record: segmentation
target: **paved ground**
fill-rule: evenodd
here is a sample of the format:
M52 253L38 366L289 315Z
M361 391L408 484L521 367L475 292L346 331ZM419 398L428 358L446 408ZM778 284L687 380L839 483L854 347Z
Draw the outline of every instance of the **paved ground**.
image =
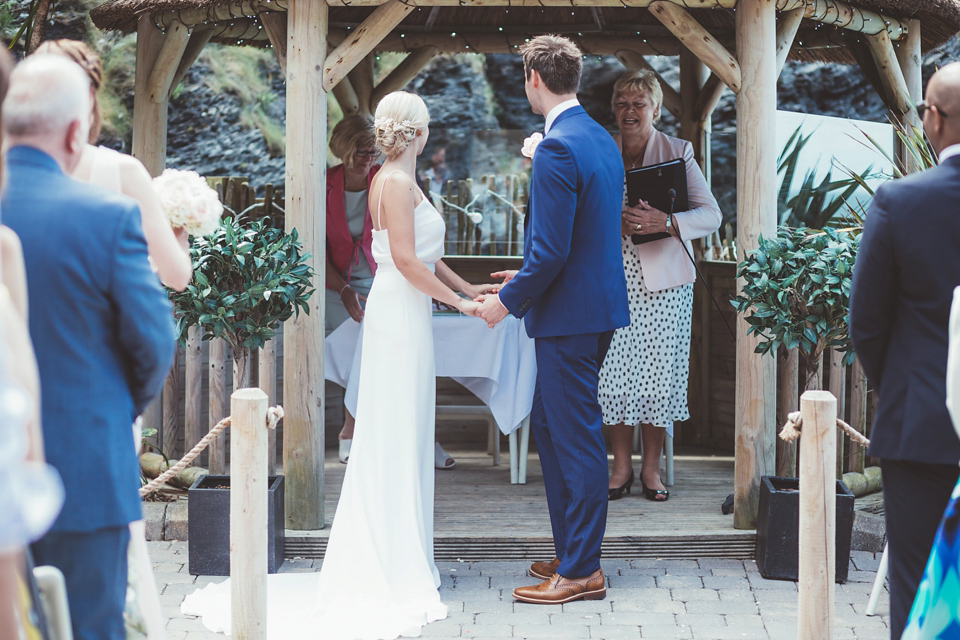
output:
M792 640L797 638L797 585L792 582L765 580L758 573L754 562L724 559L680 560L605 560L602 566L609 580L607 599L550 607L514 602L510 594L515 586L536 583L526 576L527 562L439 563L442 578L441 597L451 610L447 619L424 627L423 636L434 638L502 638L599 639L716 640L739 639ZM150 542L169 640L211 640L225 637L207 632L198 619L182 615L179 606L185 595L202 586L224 578L190 576L187 570L187 542ZM888 640L888 599L885 591L875 617L863 615L880 557L870 553L853 552L848 583L836 586L835 602L836 640ZM294 559L286 561L280 571L317 571L322 561Z

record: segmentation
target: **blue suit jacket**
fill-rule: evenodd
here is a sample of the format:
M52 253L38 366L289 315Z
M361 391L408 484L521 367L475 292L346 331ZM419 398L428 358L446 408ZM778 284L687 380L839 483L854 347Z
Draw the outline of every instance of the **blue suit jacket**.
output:
M500 292L500 300L514 316L524 317L527 334L533 338L599 333L628 325L630 320L621 245L621 221L624 172L620 153L612 137L578 105L560 114L534 153L531 187L525 222L524 257L522 269Z
M939 167L887 183L878 190L867 215L854 273L849 320L850 334L865 373L878 394L878 411L870 437L869 454L883 458L932 463L955 464L960 460L960 441L955 433L946 406L946 375L949 317L954 287L960 286L960 157L954 156Z
M91 531L110 526L121 526L141 517L138 464L132 433L132 422L158 392L172 363L175 343L171 305L149 263L139 210L134 200L76 181L65 175L51 157L33 148L18 146L8 152L8 178L2 201L3 222L16 231L23 245L29 298L29 326L40 372L43 434L48 461L61 472L66 488L65 506L52 529L62 531Z

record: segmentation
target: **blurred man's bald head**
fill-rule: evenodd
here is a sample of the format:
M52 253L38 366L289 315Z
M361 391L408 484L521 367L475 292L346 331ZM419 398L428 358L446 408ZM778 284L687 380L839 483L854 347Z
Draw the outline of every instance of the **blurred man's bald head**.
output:
M923 120L924 129L937 154L950 145L960 144L960 62L952 62L939 69L928 82L925 102L927 107Z

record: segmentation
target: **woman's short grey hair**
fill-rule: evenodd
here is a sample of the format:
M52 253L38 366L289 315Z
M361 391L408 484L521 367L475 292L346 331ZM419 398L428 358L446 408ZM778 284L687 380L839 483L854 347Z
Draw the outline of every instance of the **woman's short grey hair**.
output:
M348 168L353 168L355 154L359 149L375 147L375 139L372 119L362 115L351 115L343 118L336 124L332 131L329 145L332 153Z
M38 54L28 57L15 68L11 75L9 91L2 105L2 120L5 133L15 137L43 135L64 131L74 120L79 120L84 127L88 126L91 107L89 78L81 67L63 56L50 54Z
M655 73L645 69L624 72L614 84L611 102L612 107L623 94L630 93L646 93L656 106L656 113L654 122L658 121L662 110L663 92Z

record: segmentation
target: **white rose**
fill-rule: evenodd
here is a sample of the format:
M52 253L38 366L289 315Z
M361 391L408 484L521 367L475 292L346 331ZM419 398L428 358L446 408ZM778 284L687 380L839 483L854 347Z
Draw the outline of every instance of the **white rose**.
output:
M522 155L528 158L533 158L535 151L537 147L543 139L543 135L539 132L535 132L525 139L521 152Z

